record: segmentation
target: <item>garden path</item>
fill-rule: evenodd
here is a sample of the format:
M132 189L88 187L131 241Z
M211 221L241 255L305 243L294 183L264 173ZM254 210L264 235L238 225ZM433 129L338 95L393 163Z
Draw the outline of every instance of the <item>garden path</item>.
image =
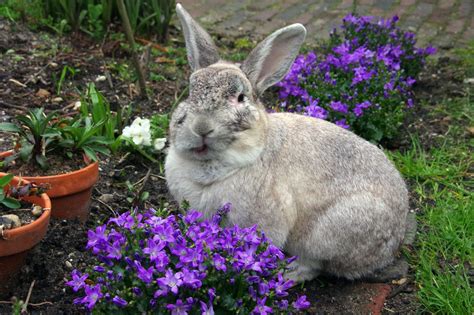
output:
M230 36L250 36L255 39L260 39L278 28L288 24L298 22L304 24L308 30L307 44L316 44L319 40L327 38L330 30L339 25L342 17L353 10L362 15L370 15L386 17L390 17L396 14L400 17L400 25L405 29L416 32L420 47L430 43L442 51L455 47L462 47L474 40L474 2L470 0L327 0L274 0L244 1L210 0L180 0L184 7L204 25L211 29L213 33Z

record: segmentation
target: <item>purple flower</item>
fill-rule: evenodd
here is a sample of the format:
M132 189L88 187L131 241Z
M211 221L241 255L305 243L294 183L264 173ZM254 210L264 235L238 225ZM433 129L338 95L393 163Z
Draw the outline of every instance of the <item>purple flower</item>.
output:
M201 280L199 280L197 271L193 270L190 270L186 268L182 268L182 275L181 279L183 285L190 287L194 289L201 288L202 284Z
M282 274L280 273L279 272L277 281L271 286L273 286L277 297L284 297L288 296L288 294L287 290L291 288L294 284L294 281L290 280L286 280L284 279Z
M74 292L76 292L82 288L84 287L85 283L84 281L88 278L88 274L87 273L83 274L81 274L78 270L74 269L71 274L73 279L67 282L66 281L66 285L71 286Z
M160 288L163 292L167 292L170 291L175 294L179 293L178 292L178 288L182 285L183 282L181 278L182 278L182 272L180 272L174 273L172 269L168 269L166 272L165 277L159 278L158 277L157 282Z
M310 116L315 118L326 119L327 117L327 111L321 107L316 105L312 105L305 107L305 115Z
M357 104L353 110L354 114L358 117L359 117L363 114L363 110L370 107L371 105L372 104L368 101L364 101L363 103Z
M112 300L113 302L114 303L120 307L124 307L128 305L128 302L122 298L116 295Z
M184 303L183 302L181 299L177 299L175 303L176 304L167 304L166 307L169 311L170 310L172 315L187 315L190 308L190 306Z
M365 81L371 79L373 76L373 72L362 66L361 66L354 68L354 76L352 82L353 86L354 85L363 81Z
M184 218L184 222L189 225L197 221L198 219L202 217L202 213L199 212L195 210L189 210Z
M253 310L252 309L252 314L257 314L261 315L272 314L273 312L272 308L269 307L265 305L266 301L267 297L260 299L257 300L257 304Z
M348 113L348 106L345 104L341 102L337 101L331 101L330 103L330 107L334 110L343 113Z
M117 260L121 258L122 256L122 250L121 243L116 241L117 242L113 242L113 244L108 243L106 247L107 256L106 257L111 259L115 259Z
M201 310L201 314L204 315L213 315L215 314L213 308L212 304L211 302L208 306L205 302L201 301L200 300Z
M139 261L134 261L134 264L137 271L137 277L145 283L151 283L153 280L153 276L155 268L152 266L151 266L147 269L143 267Z
M292 304L295 309L300 310L304 310L310 307L310 303L306 300L306 296L304 295L302 295Z
M82 304L86 304L86 307L90 310L94 307L97 302L103 297L103 295L101 291L101 286L102 285L98 284L94 286L90 286L86 285L85 288L85 292L86 296L79 302Z
M213 260L212 262L216 270L224 271L224 273L227 269L226 264L226 260L222 256L217 253L213 255Z
M346 119L342 119L335 121L335 123L336 125L345 129L349 129L351 127L347 124Z
M94 230L96 231L90 230L88 232L88 241L86 247L88 249L92 249L93 253L97 253L101 250L103 246L107 241L106 228L106 224L99 226Z
M148 254L151 261L154 262L163 254L164 254L162 250L166 245L166 243L160 240L156 241L152 239L148 239L147 246L143 249L143 253Z

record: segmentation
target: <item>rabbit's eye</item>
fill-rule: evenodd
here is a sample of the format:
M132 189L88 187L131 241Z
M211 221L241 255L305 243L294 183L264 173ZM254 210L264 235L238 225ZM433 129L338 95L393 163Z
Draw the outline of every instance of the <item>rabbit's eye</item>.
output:
M245 95L243 94L239 94L237 100L240 104L241 103L244 101Z
M186 115L184 115L180 117L177 121L177 123L178 125L183 123L186 117Z

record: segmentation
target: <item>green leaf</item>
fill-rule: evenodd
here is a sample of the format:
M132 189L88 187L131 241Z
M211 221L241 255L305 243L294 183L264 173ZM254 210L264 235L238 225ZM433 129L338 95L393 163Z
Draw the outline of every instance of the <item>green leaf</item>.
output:
M48 165L47 166L47 161L46 157L40 154L36 154L38 155L35 155L35 159L38 164L43 170L46 169L47 169Z
M4 187L13 179L14 175L12 174L8 174L0 178L0 188L3 188Z
M16 133L20 132L20 129L16 124L12 123L0 123L0 129L1 131L10 132L16 132Z
M98 161L98 157L94 151L95 150L93 150L88 147L84 147L82 148L85 153L90 159L94 161Z
M2 204L11 209L16 209L20 208L21 205L19 201L15 199L8 197L5 198L5 199L1 201Z

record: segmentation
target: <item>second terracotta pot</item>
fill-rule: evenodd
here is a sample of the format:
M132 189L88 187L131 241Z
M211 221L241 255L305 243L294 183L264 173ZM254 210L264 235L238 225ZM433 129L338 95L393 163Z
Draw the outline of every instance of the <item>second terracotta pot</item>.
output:
M77 219L84 223L87 220L90 212L91 197L93 185L97 182L99 174L98 162L94 162L79 170L64 174L48 176L27 176L27 174L22 174L22 178L37 184L48 184L51 188L45 193L50 197L52 206L52 217L66 219ZM0 158L11 155L11 151L0 153Z

